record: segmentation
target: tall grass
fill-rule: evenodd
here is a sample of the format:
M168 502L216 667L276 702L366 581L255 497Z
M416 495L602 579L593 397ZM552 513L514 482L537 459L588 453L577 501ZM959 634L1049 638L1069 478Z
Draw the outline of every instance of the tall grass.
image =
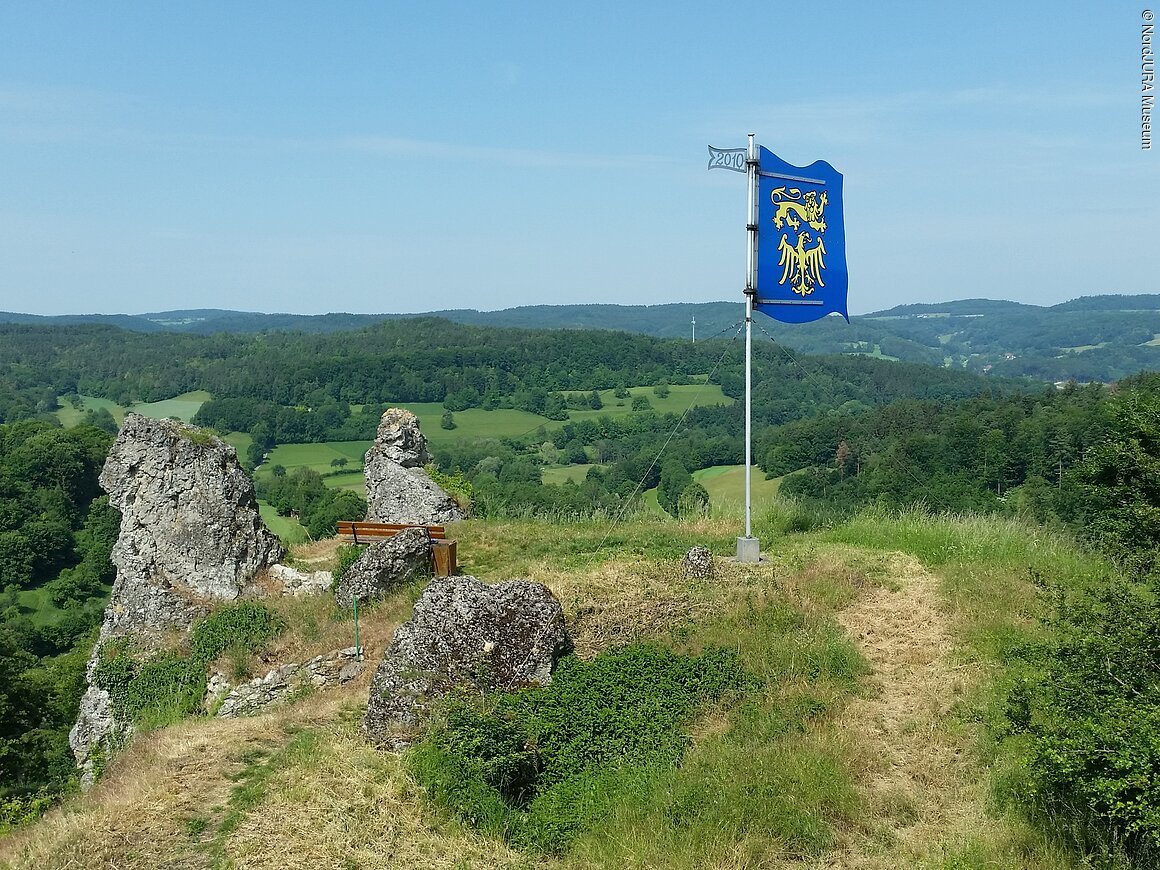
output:
M751 597L718 618L679 633L677 648L702 649L729 642L754 682L752 688L733 703L708 715L680 767L654 770L631 781L611 802L603 824L578 840L564 863L577 866L690 868L767 866L774 861L821 857L835 842L840 830L854 824L861 810L852 775L853 758L845 742L830 740L826 724L856 690L866 664L828 614L806 614L786 603Z

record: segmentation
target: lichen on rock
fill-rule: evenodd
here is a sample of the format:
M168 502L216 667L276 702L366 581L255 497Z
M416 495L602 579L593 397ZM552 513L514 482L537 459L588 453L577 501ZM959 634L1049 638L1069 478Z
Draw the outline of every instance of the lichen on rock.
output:
M368 506L367 521L414 524L441 524L463 519L463 513L456 502L426 474L422 467L430 461L425 438L421 433L417 417L406 409L392 408L384 412L378 427L375 441L364 456L364 477L366 485Z
M524 580L511 580L490 586L469 575L433 579L416 603L412 619L399 627L373 678L363 727L369 739L377 745L397 751L409 745L433 703L459 686L481 691L509 690L530 686L548 685L555 662L569 648L561 604L544 585Z
M87 666L88 687L82 699L77 723L70 733L70 743L85 783L92 782L94 752L106 755L132 732L132 723L118 721L108 692L92 682L105 643L114 638L132 634L136 648L144 653L182 635L216 603L231 601L253 588L254 577L283 557L281 544L260 519L252 482L239 463L234 448L208 433L177 421L159 420L128 414L98 480L121 515L119 535L110 555L117 572L97 642Z
M349 607L353 599L364 604L419 577L431 576L432 541L424 528L409 528L401 531L389 538L375 543L366 549L336 582L334 591L336 602L342 607Z

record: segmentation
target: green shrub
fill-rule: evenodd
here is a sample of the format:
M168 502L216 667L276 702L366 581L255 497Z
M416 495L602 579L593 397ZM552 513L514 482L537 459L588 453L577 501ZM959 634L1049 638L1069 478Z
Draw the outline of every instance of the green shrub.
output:
M163 651L143 661L137 659L131 646L124 638L106 644L93 674L93 683L108 692L116 715L122 721L145 727L167 724L191 713L199 706L204 695L206 679L205 667L173 651Z
M257 602L245 601L223 606L195 624L191 634L191 652L187 655L171 650L165 650L143 659L127 638L116 638L105 643L93 675L93 683L109 693L114 710L120 720L145 729L163 726L189 715L199 709L205 694L207 665L227 651L250 653L285 629L284 619Z
M340 545L336 552L336 565L332 573L333 578L332 589L368 547L362 545L352 544L350 545Z
M475 493L471 483L459 470L452 474L446 474L440 471L432 464L427 464L424 469L433 482L439 486L452 497L467 516L471 516Z
M237 645L252 651L279 634L286 628L285 622L281 617L258 602L243 601L220 607L195 625L191 635L191 653L193 658L204 666L221 655L232 646Z
M557 853L608 813L615 796L651 770L676 768L689 741L684 728L701 706L747 684L734 652L715 648L693 658L658 646L640 644L602 655L588 664L572 656L561 660L548 687L498 695L486 702L464 696L448 701L440 721L407 757L411 769L432 797L478 828L533 853Z
M206 676L205 667L175 652L162 652L141 664L126 687L122 708L125 717L146 729L163 726L179 720L199 709L205 694Z
M0 836L16 827L35 821L56 803L60 795L42 788L33 794L0 797Z
M1081 591L1049 586L1054 608L1047 620L1053 636L1046 649L1044 672L1032 685L1023 681L1014 687L1008 699L1008 717L1014 729L1028 731L1032 739L1027 765L1032 784L1026 796L1032 807L1070 833L1081 852L1120 850L1134 867L1160 867L1160 595L1155 583L1138 583L1110 578Z

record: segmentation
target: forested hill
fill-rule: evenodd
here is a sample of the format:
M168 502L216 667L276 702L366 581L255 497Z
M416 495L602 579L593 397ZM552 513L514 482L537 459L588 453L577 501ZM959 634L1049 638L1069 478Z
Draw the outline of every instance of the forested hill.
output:
M1143 370L1160 368L1160 295L1108 295L1084 297L1050 307L982 299L904 306L852 318L850 325L835 316L812 324L788 326L759 316L759 331L798 351L814 354L864 354L990 374L1031 377L1046 381L1111 381ZM75 315L47 317L0 312L0 322L51 325L102 323L133 331L199 334L285 332L317 334L357 330L388 320L439 317L459 324L530 329L592 329L615 330L667 338L692 337L694 317L699 340L731 332L743 315L739 301L636 306L604 305L536 305L493 311L466 309L436 311L424 315L335 313L322 315L269 314L208 309L160 312L140 315Z
M335 403L442 402L450 409L513 407L543 415L549 397L562 391L608 389L622 385L683 384L712 371L727 396L740 396L743 344L735 335L694 343L617 332L505 329L456 324L433 318L383 322L357 331L322 335L294 333L193 335L172 333L143 334L103 325L40 326L0 323L0 420L30 417L39 403L53 408L57 397L74 393L109 399L121 404L157 401L190 391L207 390L217 399L236 398L316 409ZM769 422L781 422L812 411L854 402L866 407L901 396L967 396L1004 384L969 373L855 357L837 357L801 364L761 337L755 344L757 394L779 387L770 397ZM9 414L4 412L4 394L11 393ZM25 414L16 412L19 402L30 405Z

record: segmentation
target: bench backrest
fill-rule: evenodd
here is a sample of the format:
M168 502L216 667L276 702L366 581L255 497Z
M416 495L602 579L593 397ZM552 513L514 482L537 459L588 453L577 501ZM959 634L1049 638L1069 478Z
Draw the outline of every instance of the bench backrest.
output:
M338 525L338 535L343 538L349 538L357 541L361 539L377 539L388 538L405 529L412 528L424 528L432 539L442 539L446 538L445 527L436 525L383 523L362 521L347 521L339 520Z

